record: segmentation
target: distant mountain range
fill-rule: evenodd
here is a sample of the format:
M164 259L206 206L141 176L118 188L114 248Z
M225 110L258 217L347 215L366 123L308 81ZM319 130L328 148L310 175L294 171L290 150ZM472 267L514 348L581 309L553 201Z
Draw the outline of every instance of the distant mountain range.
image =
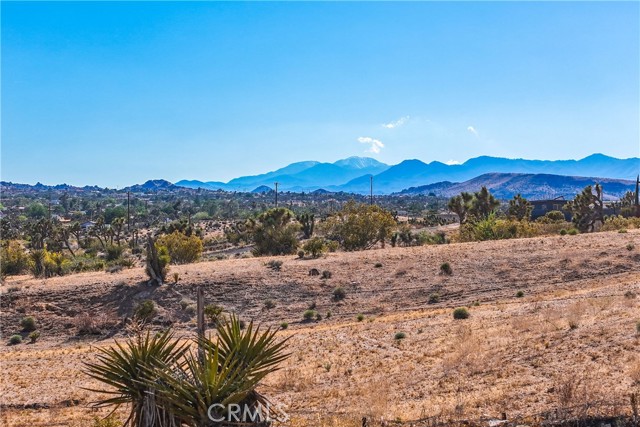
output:
M565 176L546 174L487 173L463 182L456 183L447 181L416 187L411 187L394 195L405 195L432 194L440 196L449 197L465 192L475 192L485 185L498 199L509 199L518 193L528 199L536 200L553 199L559 197L571 199L585 187L599 182L603 188L603 199L608 200L616 200L620 198L628 191L635 191L635 181L604 178L594 178Z
M435 161L427 164L419 160L406 160L394 166L387 165L370 158L352 157L332 163L322 163L314 161L297 162L275 171L259 175L235 178L228 182L179 181L174 185L190 188L203 188L212 190L243 191L250 192L262 186L273 188L275 182L279 182L279 189L283 191L312 191L320 189L337 192L341 191L355 193L368 194L370 186L370 176L374 177L374 194L388 194L398 192L411 187L419 187L445 181L452 182L464 182L485 174L496 173L519 174L536 174L607 178L627 180L633 180L640 171L640 158L618 159L601 154L595 154L579 160L561 160L555 161L512 159L484 156L471 159L460 165L449 165Z

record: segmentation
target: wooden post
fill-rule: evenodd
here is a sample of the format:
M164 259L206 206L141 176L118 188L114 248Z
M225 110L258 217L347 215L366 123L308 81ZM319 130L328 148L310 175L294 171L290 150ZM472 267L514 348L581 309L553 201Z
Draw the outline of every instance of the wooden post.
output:
M204 361L204 350L202 346L201 340L205 338L204 303L204 292L202 286L197 286L197 330L199 342L198 346L198 350L199 356L201 361Z

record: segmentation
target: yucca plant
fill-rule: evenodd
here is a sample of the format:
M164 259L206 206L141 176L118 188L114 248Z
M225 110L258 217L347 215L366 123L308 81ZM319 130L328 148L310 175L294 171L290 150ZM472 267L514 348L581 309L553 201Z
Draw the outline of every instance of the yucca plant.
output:
M158 405L158 391L157 371L179 367L187 348L186 344L181 344L168 329L168 331L152 334L148 330L144 336L141 332L135 338L129 339L123 344L116 342L114 347L106 349L98 349L99 353L97 357L98 361L94 363L86 363L86 373L91 377L112 387L107 389L87 389L96 392L112 396L94 403L97 407L114 406L114 410L123 405L130 405L130 413L123 426L140 427L171 427L179 425L172 413L171 408L166 405Z

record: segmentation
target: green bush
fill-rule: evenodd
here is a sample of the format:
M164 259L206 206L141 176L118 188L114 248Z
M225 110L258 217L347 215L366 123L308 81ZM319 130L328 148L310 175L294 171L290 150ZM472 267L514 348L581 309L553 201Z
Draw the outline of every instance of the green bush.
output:
M12 240L2 244L0 248L0 273L2 276L11 275L18 275L26 272L29 268L29 257L17 240Z
M440 302L440 296L438 293L434 293L429 295L428 302L430 304L435 304L439 302Z
M197 261L201 256L203 249L203 240L194 234L188 236L177 230L172 233L161 237L158 240L158 244L167 248L168 253L172 262L178 264L192 263Z
M358 322L362 322L364 320L365 316L362 314L358 314L356 318Z
M24 317L21 321L21 326L25 332L34 331L37 327L35 318L31 316L26 316L28 317Z
M452 269L449 263L447 262L441 264L440 269L441 273L448 275L452 275Z
M383 266L383 264L378 262L379 263L377 263L373 266L376 268L382 268Z
M137 305L134 311L134 319L143 322L147 322L153 319L157 313L154 301L150 300L144 300Z
M383 243L390 238L395 227L396 223L391 213L376 205L360 204L350 201L339 211L320 224L321 227L329 239L340 242L347 251L369 249L379 242Z
M565 235L567 234L567 230L563 228L563 229L560 230L560 235L564 236Z
M524 297L524 292L520 290L520 291L517 292L516 295L517 298L521 298Z
M106 248L106 255L105 257L107 261L114 261L122 257L124 250L124 248L120 246L116 245L108 245Z
M325 269L322 273L321 278L324 279L330 279L332 277L332 273L330 271L326 270Z
M222 306L214 304L209 304L204 307L204 314L208 319L210 323L217 326L223 324L223 317L222 317L224 310Z
M10 345L16 345L22 343L22 336L17 334L15 334L10 337L9 342Z
M453 318L459 320L463 319L467 319L470 315L467 309L463 307L458 307L460 308L456 308L453 312Z
M29 337L31 343L35 343L39 338L40 336L40 332L38 331L33 331L28 335L28 339Z
M255 256L268 255L286 255L296 253L298 246L297 234L300 229L300 225L295 220L295 216L289 209L283 208L275 208L267 211L258 216L255 220L249 220L246 225L249 234L254 242L254 248L253 252Z
M305 251L303 250L299 250L297 254L299 259L303 259L305 255Z
M280 328L283 329L287 329L289 325L288 324L287 322L283 322L280 324Z
M275 271L281 271L281 270L283 263L282 261L278 260L272 260L268 262L267 261L266 266L269 268Z
M306 321L310 321L317 317L317 313L315 310L309 309L303 313L303 320Z
M636 246L632 243L628 243L626 246L626 248L628 251L632 251L635 247Z
M567 232L568 235L572 235L573 236L578 234L580 232L577 229L573 228L571 230L570 228Z
M303 246L304 252L309 253L313 258L317 258L329 249L328 248L325 239L320 237L313 237L306 242Z
M269 310L274 308L276 307L276 303L273 300L269 299L265 301L264 306L265 308Z
M338 301L343 300L346 296L346 291L341 287L336 287L333 292L333 296L334 300Z
M122 426L122 422L119 421L114 414L111 414L105 418L94 417L94 419L92 427L118 427Z
M406 333L402 332L398 332L394 335L394 339L399 341L406 338Z

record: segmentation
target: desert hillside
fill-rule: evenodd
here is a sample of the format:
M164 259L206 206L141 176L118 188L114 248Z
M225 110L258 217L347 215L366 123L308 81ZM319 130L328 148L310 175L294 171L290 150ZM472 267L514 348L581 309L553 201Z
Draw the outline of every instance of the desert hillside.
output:
M83 362L94 358L96 346L107 346L127 333L123 325L138 303L151 298L159 309L152 328L172 326L187 339L195 334L193 306L197 286L203 286L207 303L218 304L243 318L278 328L288 324L279 334L290 337L292 355L281 370L261 386L264 393L286 407L296 426L359 426L362 418L407 421L436 417L443 420L476 420L500 418L503 412L510 419L530 420L560 411L630 411L629 397L640 385L640 296L640 229L625 233L609 232L580 235L332 253L316 260L291 257L239 258L171 267L170 276L177 272L180 281L157 288L146 286L144 269L136 268L113 273L86 273L43 280L25 276L11 277L2 287L0 322L3 340L20 331L21 318L34 315L42 335L35 344L0 345L2 426L89 426L95 416L107 414L88 408L95 395L82 387L96 386L81 371ZM454 321L453 308L467 306L471 317ZM311 307L322 319L305 322L302 314ZM79 334L82 323L90 322L98 334ZM283 261L280 271L267 267L269 260ZM343 300L333 298L336 287L347 292ZM451 265L451 275L441 273L442 263ZM310 275L310 269L317 269L320 275Z

